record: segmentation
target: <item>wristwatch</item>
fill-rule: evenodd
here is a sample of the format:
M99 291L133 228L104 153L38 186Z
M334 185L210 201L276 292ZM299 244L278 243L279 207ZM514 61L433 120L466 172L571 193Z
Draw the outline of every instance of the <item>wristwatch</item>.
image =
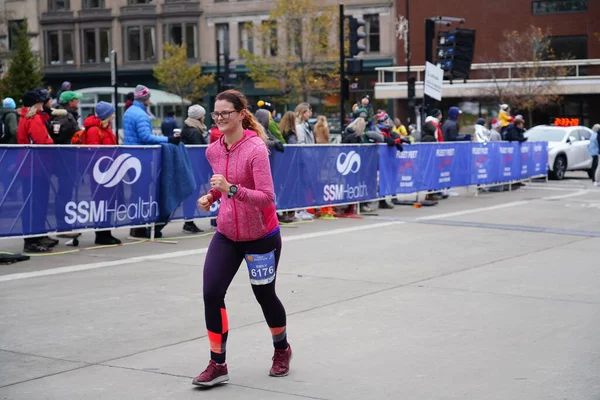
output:
M237 192L238 191L238 187L236 185L232 184L229 189L228 198L232 198Z

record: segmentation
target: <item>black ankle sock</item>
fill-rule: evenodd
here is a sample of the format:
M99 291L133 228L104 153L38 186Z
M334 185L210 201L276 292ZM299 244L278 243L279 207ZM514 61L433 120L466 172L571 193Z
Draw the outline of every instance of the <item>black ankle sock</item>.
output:
M211 354L211 359L218 363L219 364L224 364L226 359L226 354L224 353L215 353L211 351L210 356Z
M283 350L287 350L287 349L289 346L287 340L287 334L282 340L273 343L275 349Z

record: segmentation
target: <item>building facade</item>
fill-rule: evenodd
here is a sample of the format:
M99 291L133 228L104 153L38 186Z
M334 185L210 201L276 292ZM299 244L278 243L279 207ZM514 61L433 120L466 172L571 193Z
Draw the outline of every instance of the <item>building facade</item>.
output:
M10 38L8 26L13 26L27 17L34 50L39 54L46 82L56 90L63 81L70 81L74 89L109 86L111 81L110 64L110 51L115 50L118 56L118 81L120 86L132 87L141 83L153 88L159 88L151 70L162 58L164 43L186 44L190 62L201 64L205 73L215 72L216 62L216 40L220 38L222 50L227 49L231 56L237 59L237 74L243 79L245 72L244 60L239 59L239 50L243 48L252 52L257 45L246 27L249 22L256 24L268 19L273 2L266 0L55 0L6 0L6 6L11 12L7 14L0 36L8 44ZM352 0L346 2L346 14L366 19L367 49L364 55L364 73L353 78L353 89L355 98L365 93L372 94L376 76L375 67L395 65L395 5L393 0ZM251 97L276 96L276 93L265 93L246 83L243 90ZM325 0L314 4L337 5L337 0ZM331 39L336 41L336 34L332 26Z
M425 62L425 19L438 16L453 17L464 19L463 27L476 30L476 39L474 63L504 62L502 45L505 32L523 32L531 26L539 27L550 40L550 44L559 59L565 58L582 60L589 59L600 59L600 1L594 0L507 0L492 3L479 0L462 0L457 8L455 2L446 2L435 0L396 0L396 7L399 15L406 15L406 2L410 1L410 28L411 62L413 66L423 66ZM600 95L586 95L569 94L555 107L536 113L533 123L545 123L555 115L575 115L587 121L600 119ZM445 98L438 106L445 109L449 106L462 102L477 103L477 99L466 97ZM403 41L397 40L397 66L406 66L406 54ZM407 101L405 95L394 101L397 112L403 116L407 115ZM600 75L599 67L593 66L577 71L577 75ZM477 70L473 72L472 78L481 77ZM451 29L438 24L436 29ZM497 104L490 104L486 106L497 108ZM481 109L481 104L473 106Z

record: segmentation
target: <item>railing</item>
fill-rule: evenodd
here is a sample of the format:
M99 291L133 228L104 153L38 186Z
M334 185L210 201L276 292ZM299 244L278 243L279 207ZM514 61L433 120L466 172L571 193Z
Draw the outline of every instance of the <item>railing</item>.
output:
M576 60L541 61L535 62L517 62L495 63L480 63L472 64L471 69L473 71L503 70L508 79L512 79L513 74L513 70L527 68L542 68L565 67L564 78L589 79L591 75L582 75L581 67L600 66L600 59L578 59ZM406 83L406 80L397 80L397 74L407 74L407 66L397 66L395 67L379 67L375 69L378 71L378 83ZM422 76L425 70L425 66L413 66L411 69L411 74L416 72L417 82L422 82ZM386 80L386 73L392 73L392 80ZM469 79L469 81L475 81L483 79ZM591 76L600 76L600 74Z

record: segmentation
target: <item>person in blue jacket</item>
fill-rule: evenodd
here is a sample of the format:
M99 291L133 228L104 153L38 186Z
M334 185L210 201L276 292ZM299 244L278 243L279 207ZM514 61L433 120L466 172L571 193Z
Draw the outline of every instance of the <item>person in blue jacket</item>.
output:
M134 92L134 101L132 106L125 111L123 118L124 140L124 145L156 145L169 142L178 146L182 138L178 136L165 137L153 135L151 119L148 113L148 108L150 104L150 90L146 87L142 85L138 85ZM137 238L144 238L148 236L147 228L132 228L129 236ZM132 193L132 197L137 197L137 194Z
M149 89L142 85L138 85L134 92L134 101L132 106L128 108L123 117L124 141L124 145L155 145L168 142L173 144L178 145L181 139L178 137L170 136L172 137L157 136L153 134L151 120L148 114L148 108L150 104L150 100L151 94Z

